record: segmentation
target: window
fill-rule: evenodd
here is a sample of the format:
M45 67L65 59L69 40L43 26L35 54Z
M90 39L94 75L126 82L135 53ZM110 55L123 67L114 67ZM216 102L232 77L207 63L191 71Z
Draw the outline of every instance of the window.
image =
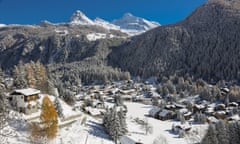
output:
M36 95L34 95L30 97L32 98L30 99L35 100L36 99Z

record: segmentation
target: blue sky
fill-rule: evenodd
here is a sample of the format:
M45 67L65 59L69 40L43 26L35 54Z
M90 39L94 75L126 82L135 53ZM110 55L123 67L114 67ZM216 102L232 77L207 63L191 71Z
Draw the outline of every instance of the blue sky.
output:
M195 9L202 4L208 0L0 0L0 23L10 24L14 23L23 24L36 24L43 20L47 20L51 22L64 22L68 21L73 12L79 9L92 19L99 17L109 21L119 18L125 13L129 12L136 16L143 17L147 19L157 21L164 25L173 23L183 19L191 13Z

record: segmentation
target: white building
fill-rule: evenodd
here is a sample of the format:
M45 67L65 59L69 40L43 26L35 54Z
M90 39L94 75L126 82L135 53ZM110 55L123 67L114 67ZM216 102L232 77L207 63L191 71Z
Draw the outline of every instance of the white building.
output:
M38 108L38 104L37 100L39 99L40 90L35 89L31 88L26 88L28 89L23 89L15 90L11 93L9 98L10 102L14 109L18 111L26 114L30 114L36 112L37 112Z

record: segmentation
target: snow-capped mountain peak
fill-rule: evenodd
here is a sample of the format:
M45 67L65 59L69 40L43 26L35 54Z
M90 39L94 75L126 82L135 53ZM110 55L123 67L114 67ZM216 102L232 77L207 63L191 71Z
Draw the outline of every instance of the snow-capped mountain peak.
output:
M7 25L5 24L1 24L0 22L0 27L5 27Z
M122 16L125 18L134 17L131 13L126 13Z
M107 29L120 30L120 27L110 23L111 22L109 22L97 17L94 21L94 24L105 28Z
M90 19L82 12L79 10L78 10L74 13L73 14L70 19L70 23L73 24L89 25L94 25L94 22Z
M145 31L156 27L161 25L158 23L153 21L149 21L143 18L137 17L131 14L131 13L127 13L123 15L122 18L118 19L113 21L112 23L118 26L120 26L121 29L128 30Z
M75 25L91 25L100 26L106 29L111 30L118 30L128 34L129 35L134 35L142 33L148 30L156 27L161 25L158 23L153 21L149 21L143 18L137 17L133 15L130 13L126 13L119 19L112 21L114 22L109 22L104 20L100 18L96 18L95 20L92 20L85 15L84 13L79 10L77 10L71 17L69 23Z

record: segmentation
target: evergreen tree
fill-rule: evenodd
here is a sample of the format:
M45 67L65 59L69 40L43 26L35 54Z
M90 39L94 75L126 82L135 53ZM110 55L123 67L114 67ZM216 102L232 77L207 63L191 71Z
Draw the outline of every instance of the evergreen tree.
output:
M35 63L35 70L34 68L35 73L35 77L37 85L37 86L40 90L44 92L48 92L47 89L48 91L47 78L47 73L45 67L38 61L39 62Z
M74 95L73 97L74 93L67 89L65 90L63 90L63 98L65 101L66 102L71 105L75 102Z
M182 123L180 124L185 124L186 121L184 117L183 112L182 114L179 110L175 113L177 113L177 120L178 120Z
M177 120L180 121L181 114L179 110L176 111L177 116Z
M115 143L116 144L117 144L117 143L119 139L123 134L121 130L121 125L119 116L117 114L116 109L113 109L114 113L113 111L113 121L111 125L110 131L111 131L110 133Z
M44 131L44 133L48 139L52 139L56 137L58 125L58 118L56 110L53 103L51 101L48 96L46 96L43 98L42 107L42 111L40 117L41 122L43 131Z
M59 117L63 117L64 115L63 114L63 110L60 102L58 97L56 97L54 101L55 108Z
M163 109L165 108L167 103L166 102L163 98L160 103L160 108Z
M180 120L181 124L185 124L186 122L184 115L181 113L180 116Z
M228 126L229 142L229 144L239 144L240 142L240 126L238 122L232 122L234 123L229 123Z
M3 83L4 79L4 74L1 68L1 64L0 67L0 83Z
M109 110L107 107L106 112L104 115L103 119L103 123L104 127L108 130L109 129L110 119L111 118L110 113L110 108Z
M229 144L229 136L230 138L228 130L228 125L222 120L220 120L216 125L217 135L218 143L221 144Z
M239 122L235 121L237 122L226 123L225 121L221 120L215 126L212 124L211 123L206 134L202 141L202 144L210 144L214 143L219 144L239 144L240 142L240 126Z
M153 97L152 100L152 105L155 106L159 106L159 99L157 97Z
M227 94L224 100L225 105L228 106L229 104L229 95Z
M7 126L8 118L8 108L7 99L6 99L4 94L1 89L0 94L0 142L5 143L7 143L6 133L5 133L1 130L5 130L3 129Z
M206 134L201 143L202 144L221 144L218 142L217 135L216 137L217 133L215 126L212 124L210 124Z
M118 113L116 107L112 107L114 108L107 109L105 114L104 115L103 120L103 124L107 131L114 141L117 144L119 138L125 134L127 133L126 118L124 113L121 109Z
M117 94L116 94L114 98L116 106L122 106L123 104L123 100L121 96Z
M196 123L203 124L205 123L207 118L206 119L206 115L200 112L201 113L196 113L194 117L194 120Z
M47 87L46 90L49 95L53 95L53 96L59 97L58 91L57 92L53 84L50 80L47 80L47 86L46 86ZM63 89L63 88L62 88ZM58 89L57 90L58 90Z
M36 80L34 74L35 76L33 69L33 64L31 63L29 63L25 65L26 79L29 87L34 88L36 88Z
M23 65L21 65L17 66L19 67L15 66L14 71L14 77L13 75L14 79L14 87L19 89L26 88L27 88L26 74L24 69Z
M169 91L167 87L164 85L163 84L162 91L162 95L166 97L167 96L169 95Z
M165 85L167 88L170 94L176 94L176 89L173 84L169 79Z
M214 99L215 100L211 93L210 87L209 89L207 86L203 88L200 93L199 96L201 99L211 101L211 103Z
M8 139L9 133L4 132L5 129L8 125L9 108L9 104L7 98L5 94L6 88L4 84L3 83L3 74L0 68L0 143L8 143Z
M118 114L120 121L121 128L121 132L123 135L127 133L128 132L127 128L126 117L126 113L123 112L122 107L118 113Z

